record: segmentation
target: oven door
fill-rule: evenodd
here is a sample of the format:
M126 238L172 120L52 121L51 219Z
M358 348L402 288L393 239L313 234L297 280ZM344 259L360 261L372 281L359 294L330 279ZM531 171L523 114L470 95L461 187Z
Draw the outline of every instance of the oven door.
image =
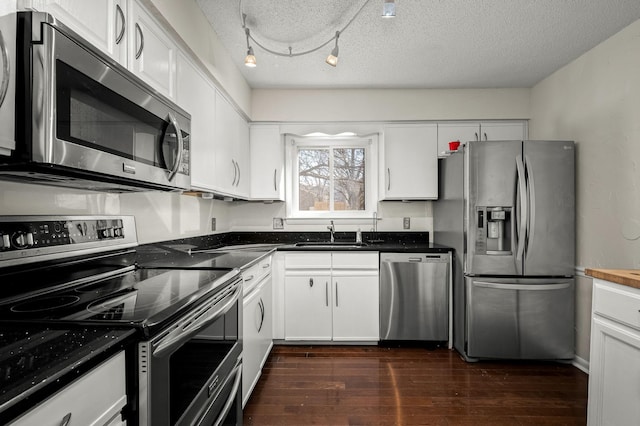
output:
M237 279L215 295L169 326L152 340L139 343L138 361L139 375L139 418L141 426L242 424L241 390L242 348L241 329L242 281Z
M31 28L42 28L40 36L42 40L33 40L31 46L31 66L34 74L31 83L31 106L25 113L31 115L31 161L102 174L109 177L145 182L178 189L189 189L189 145L190 119L188 114L148 86L128 71L90 46L65 27L54 21L45 13L20 14L32 17ZM46 21L40 27L39 20Z

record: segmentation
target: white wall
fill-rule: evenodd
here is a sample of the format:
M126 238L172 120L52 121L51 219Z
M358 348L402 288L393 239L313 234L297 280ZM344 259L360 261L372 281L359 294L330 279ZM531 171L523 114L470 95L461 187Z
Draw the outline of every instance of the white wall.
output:
M529 134L532 139L564 139L575 140L577 145L577 265L584 267L621 268L640 268L640 19L536 85L531 91L531 120L529 124ZM589 343L591 303L591 279L579 277L577 293L577 356L589 359Z
M217 221L217 232L222 232L229 229L230 223L227 213L227 203L215 200L205 200L199 197L157 191L120 194L88 191L48 186L0 181L0 215L135 215L139 242L145 243L207 234L211 233L211 218L215 217Z
M396 120L499 119L528 119L530 114L530 89L476 89L400 90L390 89L372 90L368 89L310 90L280 90L254 89L252 96L252 121L392 121Z

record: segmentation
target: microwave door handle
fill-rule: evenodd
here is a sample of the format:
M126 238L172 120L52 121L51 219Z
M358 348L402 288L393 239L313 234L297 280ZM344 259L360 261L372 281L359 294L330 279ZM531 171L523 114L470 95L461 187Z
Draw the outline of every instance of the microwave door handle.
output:
M177 173L182 160L183 151L184 147L184 143L181 130L177 121L176 117L170 112L168 116L171 123L174 127L176 132L176 136L178 140L178 154L175 161L174 165L169 174L168 179L171 182Z
M10 79L10 69L9 56L7 51L7 47L1 30L0 33L0 52L2 59L2 81L0 87L0 107L3 104L7 93Z

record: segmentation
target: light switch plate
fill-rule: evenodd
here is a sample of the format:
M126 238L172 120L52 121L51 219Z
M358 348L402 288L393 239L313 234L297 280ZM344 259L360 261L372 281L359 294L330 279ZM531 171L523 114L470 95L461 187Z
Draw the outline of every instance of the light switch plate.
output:
M273 229L283 229L284 227L284 223L283 218L273 218Z
M410 229L410 217L404 217L403 220L403 228L406 229Z
M216 218L212 218L211 221L211 231L215 231L216 229Z

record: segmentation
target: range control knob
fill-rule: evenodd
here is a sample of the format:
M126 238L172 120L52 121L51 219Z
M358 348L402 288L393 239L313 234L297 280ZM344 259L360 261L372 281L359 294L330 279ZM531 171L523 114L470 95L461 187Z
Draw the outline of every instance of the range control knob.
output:
M11 244L10 237L8 234L1 234L0 237L0 249L4 250L9 249L11 248Z
M16 232L12 237L12 242L14 247L18 249L24 249L34 245L34 241L33 234L30 232L25 233L23 232Z

